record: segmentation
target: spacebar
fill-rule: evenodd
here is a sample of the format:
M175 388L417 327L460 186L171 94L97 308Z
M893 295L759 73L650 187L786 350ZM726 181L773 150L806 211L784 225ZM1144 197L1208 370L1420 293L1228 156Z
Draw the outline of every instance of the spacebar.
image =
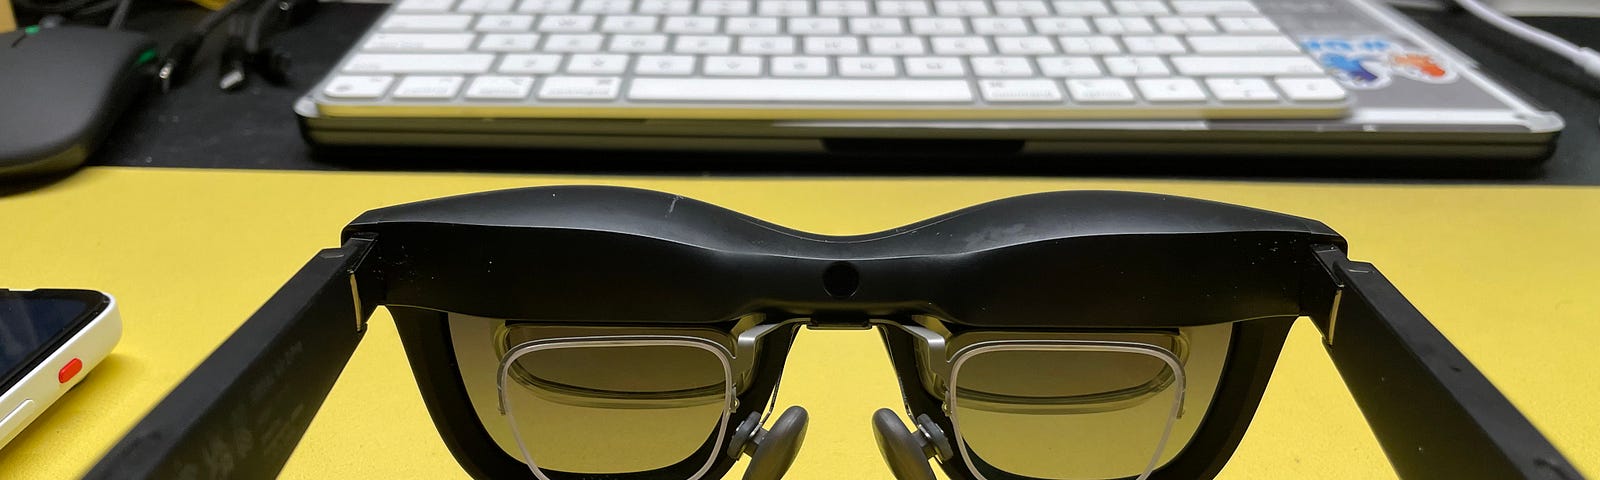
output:
M628 97L632 100L665 101L731 101L754 102L887 102L891 103L970 102L974 97L966 80L854 80L830 79L705 79L634 78L628 90Z

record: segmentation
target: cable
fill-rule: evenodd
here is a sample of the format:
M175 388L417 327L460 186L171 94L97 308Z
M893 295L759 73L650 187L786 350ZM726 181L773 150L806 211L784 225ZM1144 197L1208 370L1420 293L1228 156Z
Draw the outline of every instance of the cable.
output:
M119 0L115 9L107 24L107 29L117 30L121 29L126 21L129 11L131 8L132 0Z
M232 0L219 9L206 16L168 50L157 73L157 78L163 92L168 92L183 80L191 60L211 31L238 11L254 4L258 0Z
M1600 80L1600 52L1574 44L1566 40L1507 16L1477 0L1452 0L1458 5L1480 19L1512 35L1532 43L1568 59L1576 64L1592 77Z

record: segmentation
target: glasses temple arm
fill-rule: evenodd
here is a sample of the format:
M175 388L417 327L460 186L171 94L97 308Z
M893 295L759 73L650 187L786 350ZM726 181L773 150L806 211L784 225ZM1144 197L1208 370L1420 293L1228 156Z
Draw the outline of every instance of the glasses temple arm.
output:
M1315 260L1308 272L1306 311L1323 335L1325 347L1400 478L1577 480L1583 478L1540 432L1370 263L1350 261L1342 250L1334 246L1313 247Z
M354 237L339 248L321 250L236 331L135 426L88 473L85 479L245 478L275 478L298 443L360 341L375 303L357 293L356 268L372 246L372 240Z

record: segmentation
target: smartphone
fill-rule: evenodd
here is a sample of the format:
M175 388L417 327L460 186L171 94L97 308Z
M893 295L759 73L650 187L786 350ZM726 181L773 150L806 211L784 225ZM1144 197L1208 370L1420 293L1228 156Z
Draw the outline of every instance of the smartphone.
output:
M115 300L110 296L99 291L58 289L16 290L0 289L0 370L3 374L0 392L0 447L4 446L51 404L86 377L87 373L105 358L120 338L121 324Z

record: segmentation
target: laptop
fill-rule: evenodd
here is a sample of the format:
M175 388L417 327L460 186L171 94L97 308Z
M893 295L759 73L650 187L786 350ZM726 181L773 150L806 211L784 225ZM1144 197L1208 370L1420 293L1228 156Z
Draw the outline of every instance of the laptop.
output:
M1391 8L1374 0L1254 0L1251 8L1268 19L1343 90L1341 109L1329 118L1140 118L1117 118L1114 112L1084 119L925 118L765 119L647 118L531 118L519 116L403 114L335 114L344 103L330 95L334 80L382 35L386 20L379 21L324 81L312 89L294 105L305 137L316 146L467 147L889 155L1038 156L1045 158L1155 158L1176 161L1197 157L1238 159L1315 158L1385 162L1419 161L1433 169L1458 166L1522 168L1545 159L1564 124L1560 116L1531 102L1478 69L1474 61ZM442 8L463 8L449 0L408 0L434 2ZM1142 2L1112 1L1115 8ZM1215 94L1217 84L1203 83ZM393 8L384 19L399 15Z

